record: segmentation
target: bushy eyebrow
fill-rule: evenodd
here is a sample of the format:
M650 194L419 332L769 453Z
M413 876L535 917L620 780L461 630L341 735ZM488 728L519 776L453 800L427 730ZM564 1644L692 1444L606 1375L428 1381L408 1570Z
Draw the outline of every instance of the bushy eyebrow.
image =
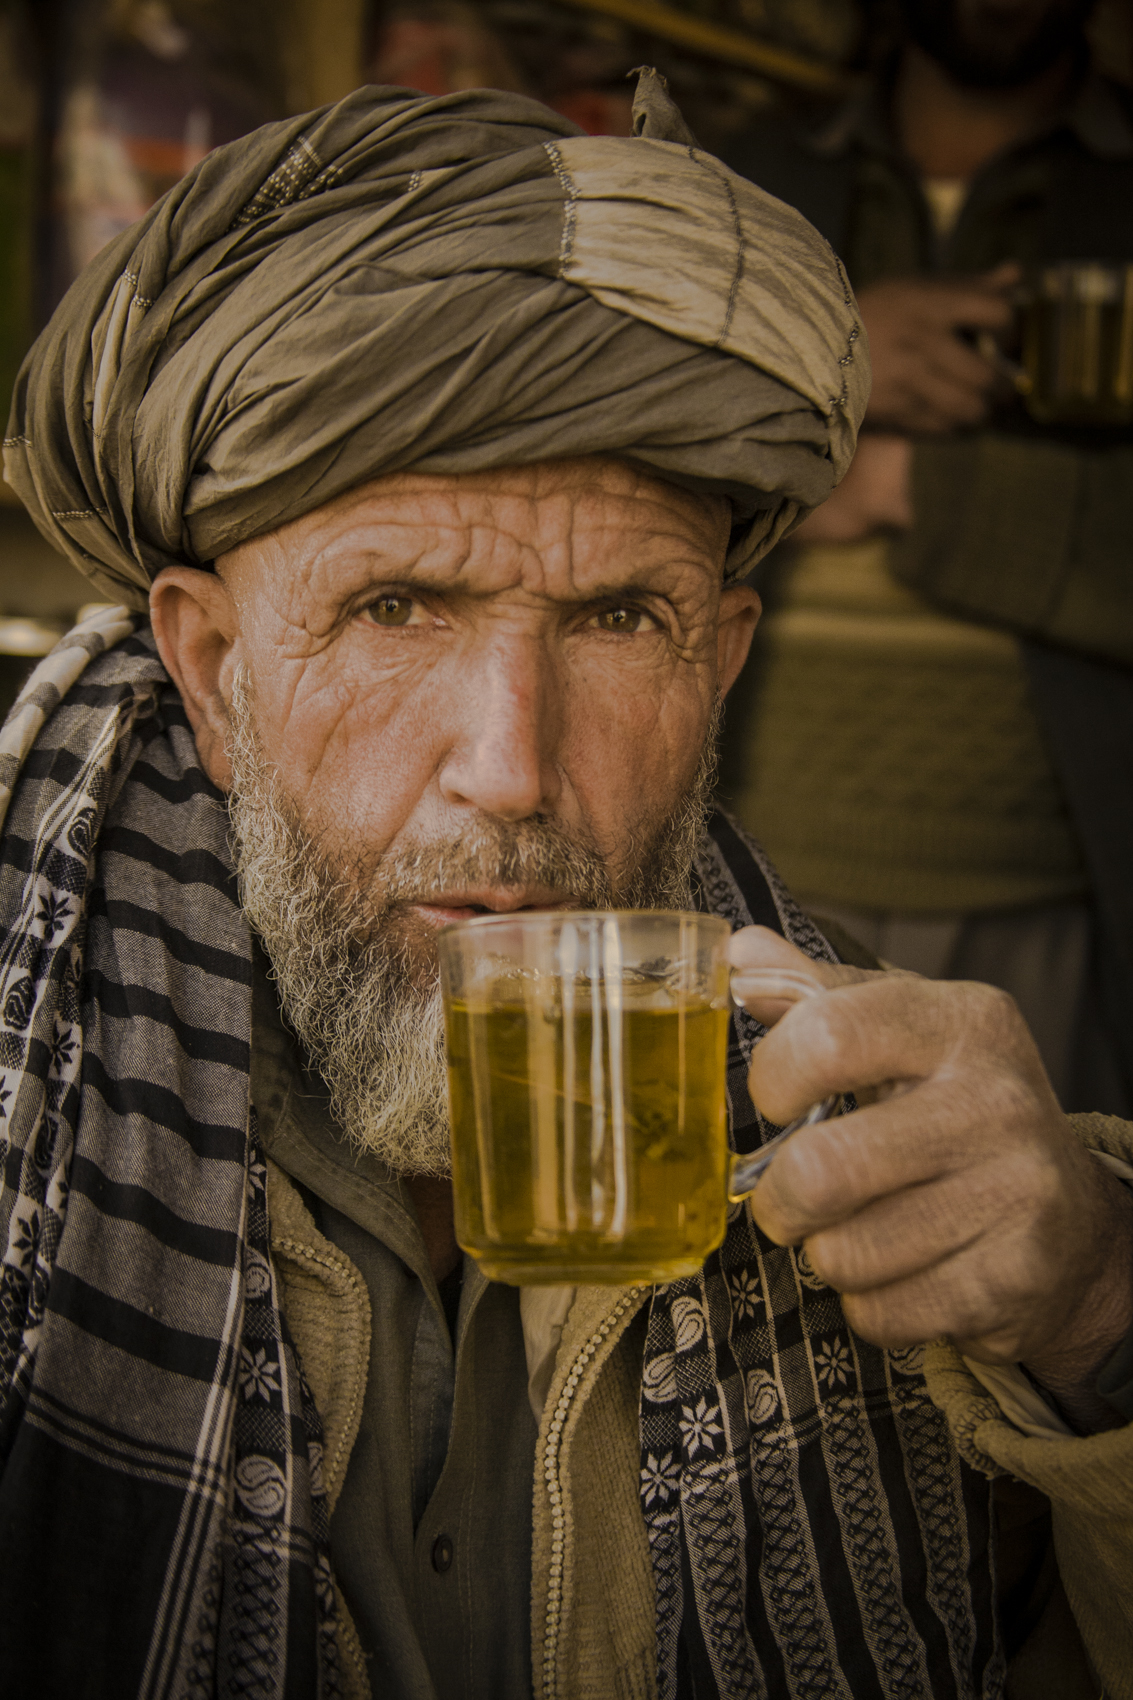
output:
M479 589L466 582L459 572L431 570L420 562L390 562L376 552L368 552L369 558L364 567L362 556L357 557L357 582L346 594L351 602L370 593L379 595L386 590L393 592L402 589L408 594L424 592L477 599L488 598L501 592L495 589ZM597 604L616 604L647 601L666 597L666 586L644 580L598 582L569 597L551 597L553 601L565 602L581 607Z

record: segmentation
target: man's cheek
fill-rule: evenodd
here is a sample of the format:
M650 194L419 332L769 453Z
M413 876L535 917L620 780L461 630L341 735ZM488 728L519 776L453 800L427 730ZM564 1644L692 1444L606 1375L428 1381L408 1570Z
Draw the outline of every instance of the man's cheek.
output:
M265 758L270 761L293 793L305 788L325 762L333 744L356 710L358 693L353 679L328 665L322 656L295 659L258 655L250 671L259 738Z
M292 758L298 780L287 787L300 802L308 825L320 827L332 837L339 832L352 836L374 851L383 851L418 808L435 767L427 734L405 703L394 704L370 694L354 695L337 704L326 698L293 743Z
M640 840L672 812L686 792L695 774L708 717L698 697L660 705L627 690L624 696L593 705L591 710L573 716L562 764L598 844L607 852L618 850L628 839Z

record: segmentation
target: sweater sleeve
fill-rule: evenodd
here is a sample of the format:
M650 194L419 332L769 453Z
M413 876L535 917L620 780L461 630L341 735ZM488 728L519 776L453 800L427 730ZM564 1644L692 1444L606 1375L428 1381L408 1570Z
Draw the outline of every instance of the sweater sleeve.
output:
M1089 654L1126 663L1133 662L1133 575L1129 571L1129 538L1133 530L1133 446L1127 442L1089 449L1040 437L1017 437L989 431L916 444L913 472L914 527L895 542L892 559L896 576L934 601L955 611Z
M1050 1501L1054 1544L1061 1580L1088 1653L1109 1700L1133 1700L1133 1424L1089 1437L1073 1436L1055 1421L1047 1427L1007 1396L1001 1401L950 1345L937 1341L926 1352L926 1378L931 1396L945 1413L962 1456L973 1466L992 1476L1007 1474L1036 1488ZM1098 1115L1070 1116L1077 1135L1092 1149L1129 1164L1133 1159L1133 1124Z

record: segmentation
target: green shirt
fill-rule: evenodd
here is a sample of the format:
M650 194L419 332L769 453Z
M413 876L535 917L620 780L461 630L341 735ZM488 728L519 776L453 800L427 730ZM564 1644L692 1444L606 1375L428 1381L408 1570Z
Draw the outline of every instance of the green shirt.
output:
M331 1524L331 1547L336 1577L366 1653L372 1694L386 1700L464 1700L473 1695L500 1700L531 1700L530 1638L531 1508L537 1426L530 1406L517 1289L487 1282L468 1258L460 1280L445 1283L455 1326L455 1352L442 1295L432 1274L412 1201L393 1173L372 1155L355 1153L330 1118L325 1087L302 1067L296 1042L284 1028L263 957L257 952L251 1088L265 1150L298 1185L322 1233L346 1254L366 1282L372 1313L370 1361L361 1425Z

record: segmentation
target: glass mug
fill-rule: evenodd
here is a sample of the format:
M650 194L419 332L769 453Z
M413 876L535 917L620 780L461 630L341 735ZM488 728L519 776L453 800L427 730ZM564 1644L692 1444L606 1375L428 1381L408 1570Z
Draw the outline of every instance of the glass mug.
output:
M666 911L547 911L476 917L447 926L439 936L440 973L445 1009L456 1238L490 1279L519 1285L666 1282L697 1271L724 1237L728 1202L752 1190L780 1142L798 1127L829 1114L836 1100L828 1099L749 1157L732 1158L727 1139L726 1056L731 997L727 922L715 916ZM802 976L776 972L771 978L781 994L791 999L817 989Z
M1069 261L1040 268L1030 276L1017 297L1021 364L1009 370L1031 416L1042 424L1109 427L1133 424L1133 264L1093 261Z

